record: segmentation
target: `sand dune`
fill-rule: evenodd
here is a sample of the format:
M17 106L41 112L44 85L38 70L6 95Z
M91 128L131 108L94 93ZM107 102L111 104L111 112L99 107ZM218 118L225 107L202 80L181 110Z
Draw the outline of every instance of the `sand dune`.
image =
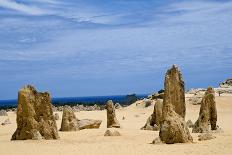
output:
M12 124L0 126L0 154L3 155L48 155L78 155L89 155L93 154L110 155L118 154L125 155L139 155L144 154L148 155L161 154L196 154L200 155L205 154L224 154L232 155L232 124L231 120L232 116L232 96L223 96L219 97L216 97L218 113L218 125L223 128L224 133L215 133L216 139L205 141L198 141L198 134L192 134L195 143L179 144L171 144L173 145L162 144L158 145L150 144L154 138L158 136L158 131L153 131L139 130L145 124L146 120L153 110L153 106L145 108L138 107L134 104L128 107L116 111L117 117L122 127L121 129L117 129L121 134L123 136L115 137L104 137L104 133L106 130L106 111L84 111L75 113L80 120L86 118L103 120L100 129L90 129L73 132L59 132L60 140L43 140L37 141L33 140L19 141L10 141L11 137L16 128L16 114L12 112L8 112L8 116L0 116L0 123L2 123L5 119L9 117ZM186 120L191 119L194 123L198 117L200 105L192 105L187 103ZM60 128L61 120L57 120L58 129ZM58 112L61 118L62 113ZM124 115L125 120L121 120Z

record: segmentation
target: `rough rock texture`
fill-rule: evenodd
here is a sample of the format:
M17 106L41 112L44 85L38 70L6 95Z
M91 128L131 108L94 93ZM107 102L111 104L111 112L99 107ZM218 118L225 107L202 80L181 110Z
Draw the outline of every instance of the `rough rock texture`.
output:
M151 115L147 120L146 125L145 123L144 127L140 128L143 130L151 130L158 131L160 126L160 123L162 119L162 110L163 104L162 100L157 100L154 106L154 109L152 114Z
M163 105L172 104L175 111L178 114L183 118L185 118L186 109L185 100L185 91L184 82L182 78L182 75L178 68L174 64L171 69L168 70L165 76L164 91L164 98Z
M0 116L8 116L7 112L5 111L7 110L0 110Z
M147 107L151 106L152 102L150 99L145 99L143 100L145 104L145 107Z
M10 119L8 118L2 123L0 124L3 125L3 126L9 124L11 124Z
M105 136L121 136L121 135L118 131L114 130L107 130L104 135Z
M59 120L59 114L57 113L56 112L54 116L55 120Z
M191 136L188 128L183 118L174 111L173 106L172 104L167 104L163 106L163 121L162 121L159 134L161 141L168 144L179 143L183 143L192 142L193 140Z
M152 142L152 144L162 144L163 143L160 138L161 137L159 137L155 138Z
M198 134L198 139L199 141L210 140L215 138L217 138L210 133L208 131L207 133L203 133L199 135Z
M218 85L222 88L228 88L232 87L232 79L228 79L223 82Z
M79 129L78 126L77 119L72 108L68 106L65 106L63 109L63 114L62 118L61 127L60 131L77 131Z
M123 107L118 103L115 104L115 109L122 109Z
M86 119L83 119L78 121L78 126L80 130L85 129L95 129L99 128L102 122L101 120Z
M115 112L114 104L113 104L112 100L109 100L106 105L107 113L107 128L120 128L120 125L116 117Z
M201 102L201 106L199 114L199 118L198 119L195 123L193 127L192 133L201 133L208 132L209 130L209 123L211 126L211 130L216 130L217 128L217 124L216 126L217 120L217 114L215 98L214 92L213 88L209 87L205 93L205 95L202 100Z
M186 123L189 128L193 128L194 125L192 121L190 120L188 120L187 123Z
M47 139L57 139L59 138L58 134L57 127L53 114L51 101L49 93L45 92L46 93L40 93L36 91L34 87L28 85L19 90L18 98L17 119L17 128L15 132L12 137L12 140L19 140L34 139L38 139L38 133L42 138Z

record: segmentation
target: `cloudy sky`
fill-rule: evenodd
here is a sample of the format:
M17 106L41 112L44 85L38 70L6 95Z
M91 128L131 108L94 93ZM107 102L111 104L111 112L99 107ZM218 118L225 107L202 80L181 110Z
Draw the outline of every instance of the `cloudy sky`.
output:
M17 90L25 84L33 84L41 91L49 90L53 97L87 96L98 95L112 95L134 93L142 94L150 93L163 87L163 80L166 70L173 64L177 64L181 69L187 88L196 87L216 86L225 79L232 77L232 0L126 0L0 0L0 95L0 99L12 99L17 98Z

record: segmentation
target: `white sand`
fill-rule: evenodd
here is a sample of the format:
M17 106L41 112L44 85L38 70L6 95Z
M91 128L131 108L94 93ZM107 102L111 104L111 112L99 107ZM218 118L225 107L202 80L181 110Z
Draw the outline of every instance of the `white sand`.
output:
M8 117L3 116L0 117L0 123L2 123L5 119L9 117L12 123L12 124L4 126L0 126L0 155L72 155L115 155L143 155L176 154L180 155L183 154L210 155L214 154L221 155L232 155L232 96L224 96L220 97L216 97L218 112L218 123L223 129L225 133L215 133L216 139L205 141L198 141L197 138L198 134L192 134L195 143L187 144L179 144L165 145L167 144L156 145L150 144L155 137L158 137L158 131L149 131L139 130L145 124L146 120L153 110L153 106L146 108L139 108L134 105L120 110L116 110L117 117L123 129L116 129L123 135L119 137L105 137L103 136L106 129L106 111L84 111L76 113L76 114L79 119L90 118L103 120L100 129L95 129L83 130L75 132L59 132L60 140L43 140L37 141L33 140L19 141L10 141L11 137L16 128L16 114L10 112ZM187 104L187 113L186 120L191 119L194 123L198 117L198 115L200 106ZM57 123L59 130L61 121L59 120ZM122 120L123 116L125 116L126 120ZM60 119L62 114L59 111Z

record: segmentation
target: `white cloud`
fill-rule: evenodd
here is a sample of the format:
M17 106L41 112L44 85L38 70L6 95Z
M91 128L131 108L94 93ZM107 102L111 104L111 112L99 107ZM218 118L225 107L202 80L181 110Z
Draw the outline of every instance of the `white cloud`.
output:
M14 10L17 11L31 15L42 15L49 14L49 12L40 8L39 8L35 6L30 6L20 3L15 2L17 1L11 0L0 0L0 7L1 7Z

